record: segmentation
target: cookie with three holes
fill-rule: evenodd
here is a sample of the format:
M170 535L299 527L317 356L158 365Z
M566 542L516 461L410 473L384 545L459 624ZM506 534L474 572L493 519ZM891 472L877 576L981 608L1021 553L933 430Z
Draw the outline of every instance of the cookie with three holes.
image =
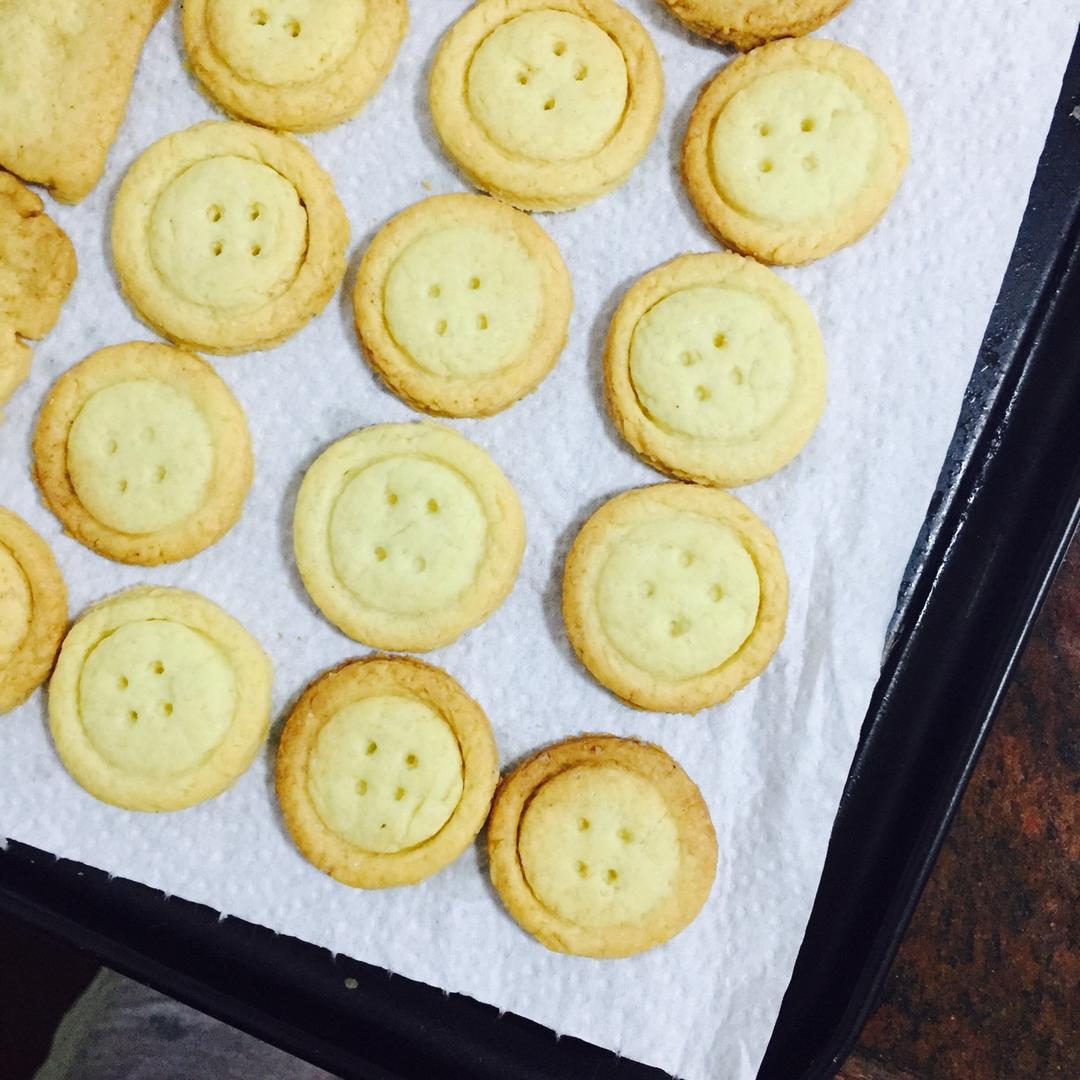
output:
M515 768L499 786L488 825L487 843L491 880L513 919L551 950L598 958L624 957L658 946L688 927L706 902L716 873L717 843L709 812L699 790L683 769L662 748L639 740L599 734L572 738L541 750Z
M553 367L566 343L572 300L570 276L555 244L530 216L492 198L464 193L431 197L401 212L378 232L362 259L353 298L357 329L367 357L392 390L416 408L442 416L486 416L501 411L534 389Z
M488 453L449 427L426 422L410 424L382 424L362 429L333 443L310 467L301 484L294 515L294 546L298 570L312 599L326 617L351 638L376 648L422 652L447 644L487 618L507 597L516 579L525 545L524 519L516 491Z
M242 123L211 121L177 132L155 143L134 162L118 190L112 223L112 252L121 287L138 314L153 328L176 343L216 354L271 348L293 334L324 307L343 277L349 234L347 218L330 179L304 145L290 136Z
M819 28L842 11L851 0L660 0L677 18L690 29L715 41L731 44L742 50L754 48L774 39L801 36Z
M414 884L456 860L474 840L487 816L498 775L498 755L491 726L481 707L444 671L411 658L377 656L348 662L316 679L301 696L285 724L277 756L276 785L286 826L304 857L336 880L355 887L376 888Z
M190 352L157 343L134 342L101 349L67 371L54 385L40 413L33 443L34 476L45 500L72 536L100 554L123 562L150 565L186 559L214 543L238 521L252 479L253 461L247 422L242 407L210 365Z
M267 127L302 132L330 127L355 114L380 86L392 66L408 24L407 0L260 0L252 5L234 0L185 0L182 11L184 42L192 69L210 96L234 116Z
M787 579L777 541L766 525L739 500L722 491L690 484L670 483L628 491L608 501L589 518L576 537L566 559L563 584L563 614L569 640L582 663L598 681L629 704L648 710L692 713L725 700L765 669L783 637L788 599Z
M725 244L767 263L800 264L822 257L861 238L881 217L897 192L911 153L907 120L886 75L863 52L831 41L807 38L773 41L731 62L706 86L693 109L683 145L682 170L689 195L706 226Z
M663 103L663 72L657 53L645 29L632 14L610 0L479 0L453 26L440 44L429 82L429 102L434 126L447 152L475 185L520 208L532 210L567 210L599 197L619 186L646 152L656 131Z
M73 778L94 797L122 808L143 811L176 811L221 794L247 769L268 735L272 670L269 658L241 624L205 597L180 589L142 586L123 591L94 605L74 624L65 639L48 690L49 726L61 761Z

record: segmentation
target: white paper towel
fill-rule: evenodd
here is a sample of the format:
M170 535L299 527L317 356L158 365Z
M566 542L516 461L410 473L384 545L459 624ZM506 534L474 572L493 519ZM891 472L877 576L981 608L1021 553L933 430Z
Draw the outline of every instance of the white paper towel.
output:
M678 181L678 148L696 93L730 55L683 30L655 0L629 0L665 60L667 103L657 140L627 184L613 195L570 214L539 216L567 257L577 296L570 341L558 367L535 394L499 417L455 425L494 454L521 494L529 529L529 547L514 595L486 624L430 658L457 677L490 714L505 763L571 732L604 730L656 740L685 764L708 800L721 845L717 885L699 920L666 947L627 961L596 961L551 954L517 928L496 902L475 849L421 886L376 894L351 890L320 874L296 853L283 831L271 793L271 746L230 792L206 805L159 817L126 813L98 803L67 777L48 742L42 694L0 721L0 836L8 836L523 1015L695 1080L751 1077L763 1053L809 913L834 812L876 673L899 578L922 519L1021 216L1080 11L1080 0L984 0L928 5L909 0L857 0L822 33L865 50L888 72L911 119L914 161L897 200L869 238L804 270L784 271L819 317L830 360L830 402L821 426L803 455L779 475L738 492L777 532L792 583L788 636L769 670L731 702L693 718L634 712L607 694L577 665L563 633L558 602L562 554L585 518L610 494L660 479L619 441L606 417L600 395L600 349L615 302L635 276L678 253L716 249L693 213ZM344 289L312 324L276 351L214 361L248 411L258 471L241 523L216 547L179 566L149 570L112 564L65 538L30 483L28 446L35 413L53 379L77 360L103 345L152 336L132 315L116 289L106 243L110 200L131 160L160 135L218 114L183 69L175 10L149 37L127 116L103 181L83 205L48 209L76 242L81 273L57 329L37 349L31 381L14 397L0 431L0 502L25 516L52 544L70 587L73 612L121 587L147 581L201 590L242 620L274 657L277 718L316 673L362 651L319 616L301 588L291 557L290 518L301 473L329 442L364 424L416 416L382 388L362 360L352 328L349 297L358 254L389 216L430 193L467 188L443 156L426 116L426 75L437 41L466 3L416 0L407 41L383 90L355 121L306 140L336 182L353 226L350 269Z

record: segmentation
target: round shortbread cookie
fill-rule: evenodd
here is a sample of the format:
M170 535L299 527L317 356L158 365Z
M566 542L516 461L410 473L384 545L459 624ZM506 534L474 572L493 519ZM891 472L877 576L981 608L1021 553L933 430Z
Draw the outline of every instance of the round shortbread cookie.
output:
M879 220L896 193L910 157L908 122L887 77L869 58L855 49L822 39L784 39L763 46L733 61L704 89L692 113L683 147L682 168L689 196L707 226L726 244L768 263L799 264L819 258L860 238Z
M270 718L272 667L257 641L232 617L201 595L174 588L136 587L96 603L75 623L65 639L48 691L50 727L62 764L81 786L100 800L129 810L176 811L224 792L249 766L266 738Z
M167 345L135 342L101 349L67 371L53 387L41 411L33 443L35 479L47 503L71 535L96 552L122 562L150 565L186 559L217 541L238 520L252 478L253 464L249 433L242 408L212 367L195 355Z
M620 185L645 153L655 133L663 104L663 70L650 37L634 16L610 0L480 0L455 23L441 43L430 75L429 98L433 124L448 153L477 186L525 210L566 210L595 199Z
M570 277L554 241L527 215L484 195L452 194L429 198L401 212L379 231L362 259L353 299L357 329L368 358L393 391L417 408L441 416L487 416L502 410L533 390L553 367L565 345L572 302Z
M487 835L491 880L511 915L523 928L552 950L597 958L623 957L647 950L674 937L695 918L708 897L716 873L717 843L708 809L696 785L668 754L657 746L637 740L597 734L569 739L538 752L506 777L496 793Z
M610 414L624 437L649 464L681 478L723 487L756 481L782 467L802 449L818 422L825 402L826 370L824 348L814 316L801 296L774 272L749 259L729 253L683 255L643 275L624 296L611 322L604 358L606 399Z
M670 483L625 492L599 507L579 532L566 559L563 586L563 614L570 641L582 663L602 684L631 705L650 710L692 713L725 700L764 670L783 637L788 595L785 569L774 535L742 502L722 491L685 484Z
M325 306L343 275L350 229L330 178L301 143L289 136L239 122L206 122L158 140L135 161L119 187L113 216L112 239L113 257L123 291L147 324L176 343L215 353L231 353L268 348L289 337Z
M731 44L742 50L752 49L776 38L798 37L807 34L823 25L846 7L850 0L660 0L688 28L715 41Z
M63 577L47 544L24 520L11 511L0 507L0 716L17 707L45 680L51 670L67 626L67 594Z
M447 644L488 617L513 588L524 550L525 528L519 500L508 479L484 450L448 427L427 423L376 425L353 433L330 446L307 471L298 494L293 525L296 560L307 591L325 616L351 638L377 648L423 652Z
M491 726L481 707L445 671L411 658L375 657L348 662L316 679L301 696L284 727L277 758L277 790L287 828L303 855L321 870L349 886L375 888L414 884L452 863L472 843L487 815L498 778L498 755Z
M210 96L236 117L268 127L303 132L329 127L353 115L374 94L390 70L408 24L407 0L260 0L252 5L234 0L185 0L182 12L185 45L192 69Z

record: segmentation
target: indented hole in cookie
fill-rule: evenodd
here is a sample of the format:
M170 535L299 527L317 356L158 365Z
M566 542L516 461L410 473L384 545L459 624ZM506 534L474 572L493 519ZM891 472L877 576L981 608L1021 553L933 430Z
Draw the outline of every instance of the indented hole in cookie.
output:
M719 584L715 584L710 588L709 593L710 597L713 602L720 602L724 596L724 590Z
M697 357L689 351L685 351L680 354L680 361L683 367L688 367L693 366L697 361Z
M405 759L406 766L410 769L416 768L418 764L418 756L414 753L409 753Z
M586 878L588 874L588 865L582 861L577 861L576 867L579 877Z
M481 283L479 277L474 276L469 279L469 288L472 290L476 290L480 288Z
M364 779L360 779L357 783L356 788L357 794L361 796L367 795L368 787L368 782Z
M744 374L741 368L737 367L734 367L731 372L731 376L732 382L736 385L741 385L744 381Z
M118 680L118 687L120 690L124 690L128 688L129 684L129 680L124 676L120 676Z
M153 672L158 675L164 674L165 666L161 660L156 660L151 665Z
M727 341L726 334L719 332L715 334L713 341L714 347L718 348L722 348L726 346Z
M608 868L605 874L606 881L609 883L614 883L618 877L617 871L613 868Z
M633 834L628 828L620 828L617 835L622 842L629 843L633 841Z
M155 470L155 478L158 483L163 482L167 475L167 470L165 466L158 465Z
M694 561L694 556L690 551L685 551L680 554L679 561L681 566L685 568L689 567Z
M377 561L385 561L387 557L387 552L385 548L381 546L379 546L374 549L374 555Z
M261 215L262 209L260 204L256 203L251 205L248 215L250 221L255 221L259 219Z
M121 493L125 493L128 489L128 482L125 478L124 480L119 481L118 488Z
M433 497L427 501L426 508L428 513L438 513L440 508L438 502Z
M392 506L398 503L399 499L398 495L393 491L387 491L387 503Z
M556 103L554 98L548 98L544 103L543 107L545 111L550 111L554 109Z
M566 50L566 43L559 41L554 44L553 50L554 55L559 56L563 55Z
M441 294L441 287L438 283L430 285L428 292L429 297L434 298L438 298Z
M300 36L301 30L301 24L295 19L288 19L285 24L285 29L292 38L296 38Z
M262 247L257 243L252 243L250 250L252 256L257 257L261 255Z
M579 831L587 831L590 827L590 821L586 818L582 817L579 821Z
M669 632L671 637L679 637L685 634L689 628L689 624L687 620L681 617L672 621L670 625Z
M517 82L521 85L527 85L529 81L529 77L528 73L524 72L520 72L517 77Z
M818 159L813 155L808 155L802 159L802 165L805 171L810 172L815 171L818 166Z
M163 706L163 711L166 716L170 716L173 714L174 708L173 704L170 702L166 702Z
M372 740L368 742L365 753L369 756L374 755L377 751L378 747L376 742Z
M769 159L764 159L759 163L759 168L762 173L770 173L773 169L773 162Z
M444 319L440 319L436 325L436 333L440 336L445 335L448 327L448 322Z
M223 215L223 210L219 205L213 204L208 208L207 215L211 222L217 222L221 220Z
M130 723L134 723L138 721L139 715L136 710L130 710L128 713L128 719Z
M251 18L253 23L259 26L265 26L268 22L268 15L266 11L260 8L256 8L251 11Z
M703 402L707 400L711 397L711 392L708 387L699 384L694 391L694 396L699 402Z
M480 314L477 319L477 328L482 331L488 329L488 320L485 314Z
M223 245L221 241L214 241L211 245L211 251L214 256L220 256L223 250Z
M648 599L654 596L656 591L656 587L654 583L650 582L646 582L644 585L644 594Z
M758 134L763 137L768 137L772 131L771 125L767 122L763 122L757 125Z
M406 793L405 788L398 786L395 791L394 796L395 801L401 801L404 797Z
M146 442L153 442L156 438L156 430L152 427L146 427L143 432L143 437Z
M426 568L426 560L422 557L417 556L414 560L414 567L417 572L423 572Z
M106 446L106 450L109 455L115 454L118 448L117 440L113 439L108 439Z
M588 71L587 67L584 63L579 63L575 71L574 77L576 81L582 81L587 77Z
M801 130L804 132L810 132L814 130L815 126L815 121L813 117L805 117L801 123Z

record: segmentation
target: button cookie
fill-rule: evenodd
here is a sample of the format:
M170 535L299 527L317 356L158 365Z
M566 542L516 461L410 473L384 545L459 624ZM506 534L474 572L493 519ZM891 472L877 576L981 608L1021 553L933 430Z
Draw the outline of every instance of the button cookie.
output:
M268 735L272 670L269 660L253 637L232 617L201 595L174 588L137 587L100 601L75 623L64 641L48 693L50 727L57 750L66 769L83 788L102 801L130 810L163 811L182 809L220 794L247 769Z
M733 44L741 50L751 49L773 39L800 36L819 28L846 7L851 0L741 0L661 0L687 28L716 41Z
M11 511L0 507L0 716L17 707L44 681L52 667L67 625L67 596L63 577L48 546L28 524Z
M29 374L31 350L20 338L41 339L54 327L76 275L76 256L69 237L45 214L41 199L8 174L0 171L0 407L7 401L15 389Z
M667 753L651 743L608 735L586 735L549 746L518 766L499 787L488 826L488 850L491 880L514 920L551 950L599 958L623 957L646 950L673 938L695 918L708 897L716 873L717 843L708 809L696 785Z
M570 641L583 665L605 686L628 703L643 709L692 713L725 700L764 670L783 637L787 606L787 578L774 535L743 503L722 491L685 484L670 483L626 492L612 499L592 515L577 536L566 559L563 587L563 614Z
M377 425L353 433L330 446L307 471L298 494L294 522L295 555L300 573L311 598L329 620L351 637L375 648L424 652L447 644L490 616L513 588L524 550L524 521L518 497L505 475L483 449L449 428L430 423Z
M158 140L135 161L118 190L112 226L113 256L123 290L142 318L160 333L178 343L218 354L268 348L289 337L324 307L343 276L349 232L346 216L330 179L300 142L289 136L234 122L207 122Z
M498 755L490 723L480 706L444 671L410 658L372 657L347 663L315 680L300 698L285 725L277 757L277 790L288 831L307 860L346 885L374 889L415 883L453 862L472 842L486 819L498 777Z
M73 537L104 556L124 562L151 565L188 558L217 541L238 520L252 477L253 463L247 424L242 408L210 365L192 354L163 344L136 342L102 349L67 371L55 384L41 412L33 444L35 479L47 503Z
M62 202L77 202L87 195L99 180L124 112L144 39L167 6L169 0L5 0L0 3L0 164L28 181L47 185Z
M502 410L535 388L556 362L566 342L572 299L570 278L555 243L529 216L486 196L454 194L428 198L397 215L374 238L361 263L353 300L358 331L368 358L393 391L419 409L449 416L487 416Z
M787 39L768 44L733 61L704 89L692 113L683 147L682 168L689 195L706 225L726 244L769 263L800 264L819 258L860 238L878 221L896 193L910 157L909 126L888 79L868 57L854 49L821 39Z
M351 116L376 92L392 65L408 23L407 0L258 0L249 4L230 0L185 0L182 13L185 45L192 69L210 95L235 116L264 126L303 132L329 127Z
M663 103L663 72L654 47L642 25L628 12L609 0L479 0L449 31L438 50L430 78L429 99L434 126L448 153L477 186L525 210L566 210L594 199L619 186L645 153L655 133Z
M684 255L645 274L626 294L613 316L605 353L606 400L611 416L625 439L651 464L678 477L721 486L749 483L774 472L794 457L813 433L824 405L826 376L823 344L813 314L798 293L773 272L751 260L729 253Z

